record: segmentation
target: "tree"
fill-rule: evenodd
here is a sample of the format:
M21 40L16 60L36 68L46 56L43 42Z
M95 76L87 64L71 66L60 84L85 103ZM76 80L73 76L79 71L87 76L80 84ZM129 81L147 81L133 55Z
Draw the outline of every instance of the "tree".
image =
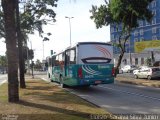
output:
M10 102L15 102L19 101L19 91L18 72L18 62L17 47L16 34L15 17L15 0L2 0L2 6L4 14L4 26L5 30L6 46L7 50L8 68L8 100Z
M42 68L42 64L38 58L35 63L34 69L35 68L37 70L41 70Z
M27 1L24 6L24 12L21 12L21 17L19 17L20 13L19 12L18 0L17 1L16 13L17 19L17 31L18 39L19 53L19 57L20 75L20 84L21 88L25 88L24 73L24 64L23 49L22 50L23 45L22 40L25 41L22 39L26 37L22 36L23 35L25 35L29 33L34 33L34 30L38 30L40 36L43 37L43 35L42 35L44 32L42 28L42 25L46 25L49 21L51 21L55 22L54 16L55 18L55 12L49 7L56 7L56 6L55 2L58 0L43 0L39 1L35 0L31 1ZM47 33L48 36L52 35L50 34L52 33ZM23 34L22 33L21 28L23 28ZM44 37L44 39L48 39L49 40L47 37ZM47 20L46 18L47 16ZM21 21L21 25L20 23Z
M24 57L23 52L24 54L23 49L23 47L22 40L23 42L22 35L20 24L20 18L19 14L20 16L19 11L19 0L16 0L15 7L16 5L16 30L17 34L18 48L19 62L19 69L20 83L20 87L22 88L26 88L24 75L25 71L25 66Z
M0 65L4 67L7 67L7 60L6 56L0 55Z
M19 20L16 19L17 20L15 23L15 17L16 16L15 12L17 12L16 10L16 6L18 2L15 0L2 0L1 2L2 4L3 10L2 12L0 8L0 38L4 37L6 40L7 51L8 67L8 89L9 102L15 102L19 100L18 81L18 74L17 76L18 68L18 61L17 57L18 53L17 45L17 39L16 41L17 36L16 27L16 25L14 24L19 22ZM50 22L55 22L54 16L56 15L52 8L58 6L54 3L58 1L56 0L30 0L25 3L23 8L25 8L23 12L22 9L19 14L20 14L20 22L21 34L22 35L21 39L23 39L22 44L23 46L26 42L26 39L28 34L34 34L34 30L38 30L40 36L43 37L43 33L44 33L42 26L45 25L46 25Z
M16 0L15 2L16 8L16 21L17 29L16 27L18 43L19 57L20 78L20 86L21 88L25 88L24 68L24 63L25 63L23 58L23 48L26 43L28 33L29 34L34 34L35 30L37 30L38 31L40 36L45 40L48 39L48 40L50 39L45 36L42 35L46 32L43 31L43 25L46 25L51 22L55 22L55 15L56 15L52 8L57 6L58 5L54 3L58 1L56 0L40 0L42 1L36 0L28 1L24 2L24 0L18 1L20 0ZM5 37L4 26L3 11L0 11L0 38ZM22 10L21 8L19 11L19 4L21 4L20 6L25 9ZM44 35L46 35L50 36L51 34L52 33L48 33Z
M0 67L2 67L2 71L4 75L4 72L7 66L7 60L6 56L1 56L0 54Z
M114 43L112 44L120 48L120 53L117 65L116 66L116 72L117 74L122 59L125 52L125 49L126 43L130 37L131 35L132 30L133 30L139 26L138 22L141 20L146 20L147 22L151 22L152 16L153 18L152 12L148 9L148 5L154 0L113 0L109 1L109 3L106 1L105 0L106 5L102 5L98 8L97 6L92 6L92 10L90 11L92 14L91 19L94 19L94 21L96 25L97 28L101 28L103 26L115 24L116 25L122 24L122 30L123 31L119 32L118 44Z

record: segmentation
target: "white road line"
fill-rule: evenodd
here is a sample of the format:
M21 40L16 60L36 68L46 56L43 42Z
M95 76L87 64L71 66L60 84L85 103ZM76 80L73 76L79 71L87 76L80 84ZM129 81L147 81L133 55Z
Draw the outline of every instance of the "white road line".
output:
M1 85L7 82L7 80L5 80L1 82L0 85Z
M46 78L40 78L43 80L49 82Z
M98 87L105 88L115 91L123 93L127 93L128 94L142 97L151 99L160 101L160 98L153 97L142 94L135 93L129 92L123 90L119 90L108 87L100 86Z

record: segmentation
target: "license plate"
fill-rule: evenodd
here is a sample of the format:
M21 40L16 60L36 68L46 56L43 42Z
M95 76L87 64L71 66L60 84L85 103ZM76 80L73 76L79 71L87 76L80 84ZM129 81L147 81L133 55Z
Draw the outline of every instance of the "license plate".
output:
M100 81L95 81L95 84L100 84L102 82Z

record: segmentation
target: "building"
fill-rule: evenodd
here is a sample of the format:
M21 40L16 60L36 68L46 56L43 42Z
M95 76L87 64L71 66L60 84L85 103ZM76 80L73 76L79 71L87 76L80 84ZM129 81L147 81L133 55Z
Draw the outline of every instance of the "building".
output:
M129 42L126 45L126 52L123 58L122 62L122 66L127 64L140 65L145 64L145 60L152 57L151 56L152 52L150 51L144 51L140 53L136 53L134 48L135 42L146 41L156 40L160 40L160 5L160 0L155 0L147 7L153 12L154 16L151 23L149 23L145 21L139 21L139 27L132 32ZM120 31L122 30L122 25L117 26L112 24L110 28L111 40L113 43L118 42L119 32ZM118 47L114 47L115 64L116 64L119 52L119 48ZM154 51L155 57L156 60L160 60L160 51L158 50L159 51Z

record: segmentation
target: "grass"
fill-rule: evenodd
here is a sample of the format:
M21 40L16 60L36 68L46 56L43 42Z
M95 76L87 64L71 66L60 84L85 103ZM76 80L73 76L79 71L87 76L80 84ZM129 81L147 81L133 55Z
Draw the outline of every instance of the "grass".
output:
M0 116L0 119L6 115L13 115L18 117L18 120L86 120L90 119L90 115L99 114L105 114L109 115L109 113L102 109L97 107L70 93L58 87L57 85L48 83L44 81L37 79L27 80L26 83L27 86L26 89L20 89L19 91L20 101L16 103L10 103L8 102L7 91L7 83L0 86L0 112L3 116Z
M155 87L160 88L160 80L153 80L141 79L137 79L126 77L127 78L123 77L117 77L116 80L121 82L124 83L132 84L139 85L147 86L151 87Z

